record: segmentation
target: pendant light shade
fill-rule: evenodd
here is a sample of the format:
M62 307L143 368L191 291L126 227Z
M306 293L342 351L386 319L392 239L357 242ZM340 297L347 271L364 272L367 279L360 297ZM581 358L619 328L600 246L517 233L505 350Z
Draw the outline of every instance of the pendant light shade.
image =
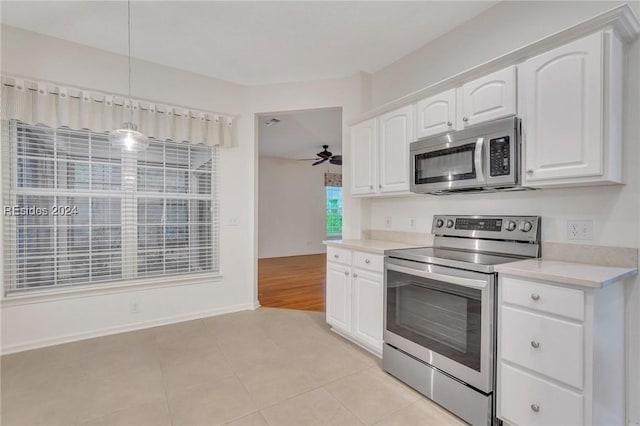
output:
M130 120L122 124L121 129L109 131L109 141L114 146L130 152L135 152L144 151L147 147L149 142L147 137L137 130L137 126L133 122L133 108L129 108L130 114ZM131 15L130 0L127 0L127 7L128 41L128 89L129 101L131 105Z
M130 152L136 152L143 151L148 147L149 142L148 138L137 130L137 126L131 122L124 122L120 129L114 130L109 133L109 140L113 147L117 147Z

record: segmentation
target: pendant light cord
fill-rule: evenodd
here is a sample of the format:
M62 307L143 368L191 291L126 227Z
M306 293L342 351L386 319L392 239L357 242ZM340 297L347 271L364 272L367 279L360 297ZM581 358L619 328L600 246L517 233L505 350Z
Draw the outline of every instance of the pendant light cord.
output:
M133 123L133 110L131 88L131 83L132 79L131 74L131 6L131 0L127 0L128 18L128 78L128 90L130 106L130 123Z

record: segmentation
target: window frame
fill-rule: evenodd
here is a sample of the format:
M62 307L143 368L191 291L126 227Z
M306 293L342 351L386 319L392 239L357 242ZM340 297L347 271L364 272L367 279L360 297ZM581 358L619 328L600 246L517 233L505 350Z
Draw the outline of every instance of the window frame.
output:
M94 294L120 292L140 288L153 288L196 283L205 280L209 282L218 281L222 276L220 272L220 210L219 189L220 179L219 146L210 146L210 189L208 194L163 192L142 192L138 192L137 177L140 167L138 155L132 154L129 165L136 178L132 189L127 190L125 182L125 153L120 163L120 189L96 190L90 185L85 189L57 188L58 160L57 154L46 158L54 163L54 193L48 188L18 188L18 139L21 126L32 127L36 126L14 120L1 120L0 127L7 127L8 131L2 130L1 135L10 139L0 147L0 174L3 182L0 189L0 199L14 207L19 197L26 195L60 197L88 197L90 206L94 198L113 197L120 199L120 254L122 266L120 278L91 281L91 273L82 282L57 285L60 258L54 254L54 278L51 285L18 288L18 216L3 216L0 232L2 240L0 250L3 260L0 264L0 276L4 277L0 297L3 301L14 300L19 304L21 300L63 298L78 294ZM140 198L150 199L155 197L165 200L185 199L187 203L203 200L210 201L210 221L198 225L210 225L210 246L205 247L210 259L211 270L194 272L177 271L167 274L165 265L162 274L148 276L139 272L138 255L138 229L141 224L137 217L138 202ZM56 139L58 131L86 132L88 141L92 134L104 135L84 128L78 131L64 127L59 129L41 127L52 132ZM52 223L54 253L58 250L57 235L60 225ZM125 215L125 208L132 208L137 213L130 217ZM152 140L162 145L164 151L167 143L175 143L171 141ZM124 259L128 253L134 258L126 265ZM5 262L5 254L7 250L13 255ZM189 162L185 170L189 173L193 171ZM95 253L90 249L85 252L89 257ZM91 167L88 178L91 183L93 171ZM85 164L93 164L90 155ZM160 169L166 174L166 162ZM191 242L187 246L187 251L191 254ZM189 255L189 270L193 260ZM127 265L131 271L125 272ZM128 251L124 246L131 245Z
M325 236L327 240L337 240L342 238L343 224L343 217L344 219L343 210L344 212L343 206L344 194L342 186L325 185L325 221L326 219L325 228ZM328 220L331 213L329 203L329 192L333 190L334 188L338 188L340 193L340 197L337 208L335 213L339 213L340 221L340 233L338 234L335 233L331 234L329 232L329 225ZM336 199L335 197L330 199Z

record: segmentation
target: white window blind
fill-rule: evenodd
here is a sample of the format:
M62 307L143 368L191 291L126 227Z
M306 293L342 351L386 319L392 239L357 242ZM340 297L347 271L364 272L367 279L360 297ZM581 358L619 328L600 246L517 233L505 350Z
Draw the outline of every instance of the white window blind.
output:
M218 147L152 140L146 151L138 153L123 151L110 145L106 134L29 125L13 120L3 123L2 135L4 214L4 290L8 295L31 290L114 282L169 275L214 272L218 272L218 216L217 187Z

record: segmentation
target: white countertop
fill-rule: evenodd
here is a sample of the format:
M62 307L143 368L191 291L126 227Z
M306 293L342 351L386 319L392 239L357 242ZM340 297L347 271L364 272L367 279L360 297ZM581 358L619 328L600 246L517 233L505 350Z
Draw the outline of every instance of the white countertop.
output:
M387 250L402 249L409 248L422 247L422 245L413 245L400 242L381 240L365 240L354 239L350 240L331 240L323 241L326 245L369 252L373 253L382 254Z
M600 288L607 285L630 276L637 274L638 270L634 268L612 267L542 259L531 259L521 261L503 264L495 267L496 272L528 278L546 280L566 284L580 286L590 288Z

